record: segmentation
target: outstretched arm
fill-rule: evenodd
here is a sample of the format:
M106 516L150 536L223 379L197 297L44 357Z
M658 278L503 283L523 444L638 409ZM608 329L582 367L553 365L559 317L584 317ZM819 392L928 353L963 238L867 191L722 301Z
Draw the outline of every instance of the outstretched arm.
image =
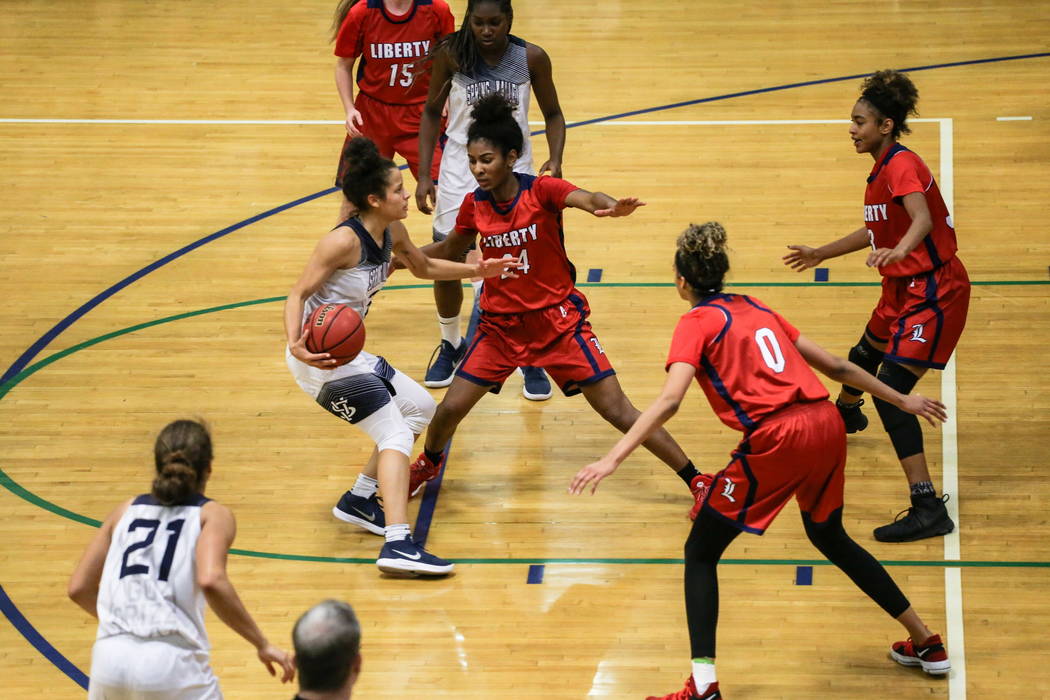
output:
M847 254L870 246L870 237L866 227L862 227L842 238L818 248L813 248L802 245L787 245L792 252L782 257L784 264L799 272L814 267L824 260Z
M590 485L592 495L601 480L613 473L626 458L676 413L695 375L696 368L684 362L675 362L670 366L661 395L644 411L640 414L636 421L611 450L601 459L582 468L574 477L569 488L570 493L579 495Z
M211 501L203 506L201 517L201 532L197 543L195 560L197 581L212 609L221 620L256 648L259 658L271 675L275 675L275 663L282 669L281 682L287 682L294 677L294 665L290 654L270 644L245 607L227 574L226 567L227 555L236 533L235 521L231 511L217 502Z
M617 217L628 216L638 208L647 204L634 197L615 199L605 193L597 192L590 192L579 188L567 196L565 202L566 206L581 209L589 212L598 217Z
M521 266L518 258L488 259L481 260L475 265L429 256L411 241L404 226L399 222L395 222L390 225L394 250L398 258L413 275L421 279L442 280L454 280L473 277L482 277L486 278L501 275L511 278L518 277L513 271ZM465 253L470 243L469 237L453 234L438 244L433 244L438 251L450 256Z
M906 412L923 417L934 427L947 419L944 403L916 394L905 395L898 392L847 359L832 355L815 343L800 335L794 344L808 364L835 381L861 389L894 405Z

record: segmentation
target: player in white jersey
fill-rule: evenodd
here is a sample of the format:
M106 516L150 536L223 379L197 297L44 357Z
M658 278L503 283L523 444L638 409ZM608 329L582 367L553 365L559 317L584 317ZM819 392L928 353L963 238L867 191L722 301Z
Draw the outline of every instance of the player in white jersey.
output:
M291 655L269 643L244 606L226 573L226 558L235 534L235 520L228 508L202 495L211 473L212 445L207 429L196 421L178 420L163 428L154 446L156 473L151 492L125 502L107 517L73 573L69 586L69 597L100 621L93 650L88 700L215 700L223 697L209 663L209 644L203 621L204 599L223 621L253 645L272 676L277 664L284 683L295 675Z
M435 50L428 96L419 129L420 177L415 196L419 211L433 214L434 241L439 241L450 235L463 198L478 186L469 169L466 150L471 108L485 95L498 91L514 107L514 115L524 135L530 133L528 122L530 93L534 90L544 118L550 157L539 169L560 179L565 138L565 125L553 79L550 59L542 48L510 34L514 14L510 0L469 0L461 28L441 41ZM459 320L463 297L460 284L438 282L434 288L442 341L424 379L427 387L443 387L451 384L453 372L466 351ZM540 368L525 368L525 398L543 401L551 396L550 382ZM429 169L443 109L447 102L448 120L439 181L436 188ZM512 170L525 174L534 174L530 141L527 137Z
M302 319L321 303L348 303L364 318L373 299L386 283L392 253L418 278L456 280L473 276L515 275L518 259L489 259L474 265L429 258L414 246L401 222L407 215L408 196L399 170L391 160L381 157L374 143L364 137L353 139L347 148L350 165L343 183L343 192L359 213L322 237L303 272L287 296L284 319L287 342L286 361L299 386L330 413L364 430L376 444L373 454L351 490L346 492L332 511L335 517L386 537L376 564L384 572L412 575L443 575L453 570L453 564L429 553L412 541L407 515L407 498L437 474L411 473L409 463L414 441L432 419L436 404L427 391L379 357L363 350L353 361L338 367L328 353L309 353Z

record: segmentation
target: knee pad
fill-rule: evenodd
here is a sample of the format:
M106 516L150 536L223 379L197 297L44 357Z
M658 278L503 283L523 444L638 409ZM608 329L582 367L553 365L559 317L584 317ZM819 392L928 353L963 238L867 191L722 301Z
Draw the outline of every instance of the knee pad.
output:
M884 352L877 349L868 341L866 333L864 334L855 346L850 349L848 355L849 361L859 366L870 374L876 375L879 367L883 360ZM859 396L864 392L844 384L843 388L849 393Z
M884 428L889 435L899 460L924 452L921 426L916 416L909 414L881 399L875 397L874 402ZM909 394L920 378L899 364L890 362L883 365L877 376L884 383L903 394Z

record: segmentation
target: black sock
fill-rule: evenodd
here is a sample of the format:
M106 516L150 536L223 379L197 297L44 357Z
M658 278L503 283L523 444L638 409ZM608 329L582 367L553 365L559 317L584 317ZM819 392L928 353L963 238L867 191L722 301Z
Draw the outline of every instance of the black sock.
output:
M432 452L431 450L424 448L424 453L427 458L435 465L439 464L441 460L443 455L443 451Z
M690 459L682 469L677 471L678 476L687 484L691 486L693 479L701 473L696 468Z
M921 497L928 496L933 497L937 495L931 480L915 483L910 485L910 495L913 497Z

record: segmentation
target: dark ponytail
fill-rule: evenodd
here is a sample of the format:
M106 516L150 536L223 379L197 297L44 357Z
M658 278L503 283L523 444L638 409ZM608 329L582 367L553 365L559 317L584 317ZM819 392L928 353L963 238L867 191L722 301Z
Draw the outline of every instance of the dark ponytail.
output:
M380 155L374 142L365 137L354 137L344 149L344 157L349 164L343 180L343 192L349 202L355 206L359 212L368 210L368 196L373 194L381 198L385 195L389 170L397 167L393 161Z
M700 297L721 292L724 286L724 279L729 270L729 262L726 247L727 236L724 228L719 222L708 222L701 225L692 224L678 237L675 261L676 271Z
M166 426L157 437L154 448L155 464L157 474L153 482L151 493L162 505L172 505L185 502L201 490L209 473L213 456L211 438L207 428L203 423L190 420L177 420Z
M499 93L490 93L477 102L471 113L472 122L468 129L467 138L468 145L476 140L487 140L501 150L505 158L511 150L516 150L520 157L523 149L524 137L520 127L514 117L514 110L510 103Z
M869 103L880 116L893 120L893 139L898 138L902 133L906 134L912 132L906 123L908 115L917 115L918 90L907 75L893 70L881 70L865 79L861 86L861 99Z

